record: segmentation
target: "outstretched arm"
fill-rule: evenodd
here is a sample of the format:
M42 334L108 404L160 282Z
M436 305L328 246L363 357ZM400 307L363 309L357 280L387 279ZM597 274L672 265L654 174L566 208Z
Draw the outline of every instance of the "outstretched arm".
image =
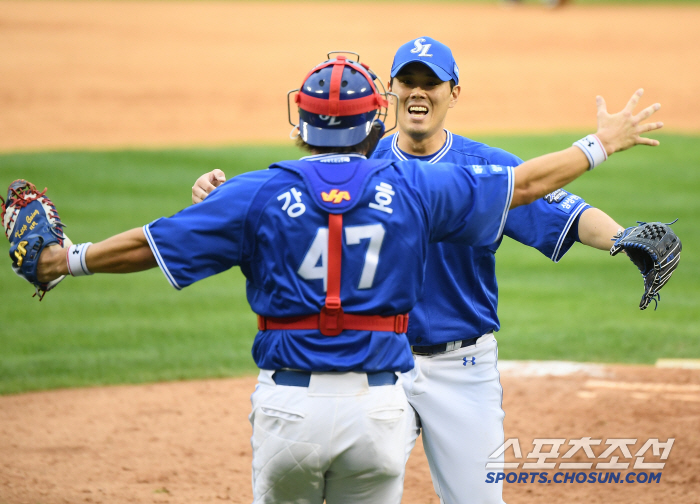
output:
M142 228L135 228L94 244L88 248L85 258L87 267L90 273L128 273L146 270L157 266L156 260L148 244ZM66 255L72 249L66 249L56 246L50 246L43 251L38 262L37 273L39 281L48 282L61 276L69 274Z
M511 208L527 204L571 182L593 167L590 163L588 155L579 147L573 146L567 149L535 158L522 164L515 169L515 188ZM624 109L616 114L608 114L603 97L597 96L598 117L598 129L596 135L606 156L639 145L658 146L658 140L641 137L641 134L664 127L662 122L640 124L660 108L658 103L648 107L635 116L633 112L643 93L641 88L632 97Z
M580 241L585 245L601 250L609 251L612 245L611 239L622 227L604 212L596 208L586 208L579 218L578 231Z
M158 266L146 239L142 228L136 228L91 245L88 249L85 256L86 264L90 273L128 273L146 270ZM40 282L48 282L61 276L69 274L66 257L66 250L59 247L47 247L42 253L37 266L37 276ZM226 181L226 177L223 171L216 169L199 177L192 189L192 200L195 204L204 200L211 191Z
M194 186L192 188L192 203L195 204L199 203L204 200L211 191L226 181L226 177L223 171L218 169L204 174L197 179Z

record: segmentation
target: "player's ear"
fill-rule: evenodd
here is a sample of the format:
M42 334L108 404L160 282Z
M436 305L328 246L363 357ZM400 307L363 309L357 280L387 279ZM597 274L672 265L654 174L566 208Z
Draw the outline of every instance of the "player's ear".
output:
M461 86L457 85L455 85L452 90L451 92L451 96L449 106L449 108L452 108L457 104L458 100L461 90Z

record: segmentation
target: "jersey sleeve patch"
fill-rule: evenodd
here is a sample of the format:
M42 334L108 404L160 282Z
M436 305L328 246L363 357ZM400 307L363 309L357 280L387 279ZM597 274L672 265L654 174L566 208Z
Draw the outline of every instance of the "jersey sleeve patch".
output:
M566 214L570 214L575 207L582 201L582 198L562 189L559 189L544 196L544 200L551 205L556 205L556 208Z
M470 168L473 175L478 176L503 175L507 175L507 171L508 167L499 165L471 165Z

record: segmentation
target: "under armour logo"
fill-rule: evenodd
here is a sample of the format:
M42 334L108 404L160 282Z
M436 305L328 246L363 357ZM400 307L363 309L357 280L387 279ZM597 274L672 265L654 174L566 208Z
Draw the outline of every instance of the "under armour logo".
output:
M594 144L594 142L589 140L588 141L587 139L588 147L592 147Z
M432 44L424 44L426 38L422 38L414 40L414 48L409 52L416 54L420 56L432 57L434 55L428 53L429 50Z
M73 251L72 254L76 255L80 253L80 249L76 247Z
M466 366L468 362L471 362L472 366L475 365L475 357L473 357L470 359L469 359L466 357L464 357L463 360L463 365Z

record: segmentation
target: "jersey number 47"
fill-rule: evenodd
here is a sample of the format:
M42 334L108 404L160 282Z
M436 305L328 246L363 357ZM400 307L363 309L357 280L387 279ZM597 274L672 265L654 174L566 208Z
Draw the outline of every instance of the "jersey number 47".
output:
M364 240L369 240L361 275L357 289L368 289L372 287L379 259L380 252L385 234L385 230L382 224L351 226L344 227L346 245L358 245ZM323 280L323 288L325 292L327 288L328 227L320 227L317 231L314 239L297 272L304 280Z

